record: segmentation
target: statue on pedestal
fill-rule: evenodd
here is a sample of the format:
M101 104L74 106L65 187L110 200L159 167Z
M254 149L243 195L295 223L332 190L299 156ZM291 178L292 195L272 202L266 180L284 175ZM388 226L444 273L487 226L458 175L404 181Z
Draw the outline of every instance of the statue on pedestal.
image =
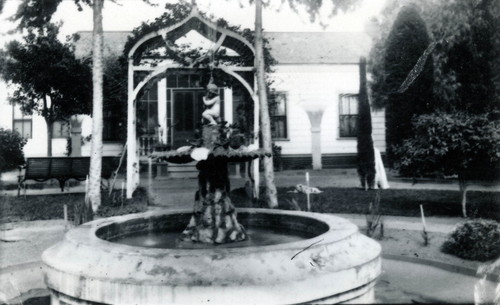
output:
M210 125L215 126L220 119L220 98L218 92L218 87L211 82L207 86L207 95L203 97L203 102L207 108L202 114L203 119L208 120Z

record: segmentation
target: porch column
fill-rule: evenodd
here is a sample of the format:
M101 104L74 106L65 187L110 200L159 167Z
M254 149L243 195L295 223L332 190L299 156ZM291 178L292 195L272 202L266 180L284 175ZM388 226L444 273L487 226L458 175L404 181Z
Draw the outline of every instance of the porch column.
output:
M137 141L136 134L136 112L134 91L133 70L133 60L129 58L128 75L128 90L127 135L127 187L126 198L132 198L132 195L136 188L139 184L139 168L138 155L136 141Z
M81 144L82 138L82 126L83 116L79 115L75 115L70 118L71 136L71 157L77 157L82 156L82 152L81 150L82 142Z
M167 109L166 82L166 78L162 78L162 79L158 81L158 120L160 127L160 131L158 142L165 144L167 143L167 134L168 130L167 125Z
M312 164L313 170L321 170L322 168L321 136L321 128L322 118L325 111L330 105L330 99L326 97L324 92L318 87L313 86L309 86L309 92L299 94L299 100L301 105L308 115L311 126L311 144Z
M312 162L313 170L322 170L322 164L321 141L321 124L322 118L324 111L322 110L318 110L316 111L306 111L308 115L311 125L311 136Z
M231 88L224 88L224 120L229 124L233 124L233 98L232 93L233 93Z

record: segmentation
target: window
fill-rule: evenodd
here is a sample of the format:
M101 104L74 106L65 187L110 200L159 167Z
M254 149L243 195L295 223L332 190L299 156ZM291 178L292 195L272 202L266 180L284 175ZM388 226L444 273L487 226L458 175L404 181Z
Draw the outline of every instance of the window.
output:
M23 138L28 139L32 138L32 120L31 116L26 116L21 112L20 108L14 105L13 108L13 130L18 132Z
M270 97L270 104L271 124L272 128L271 129L272 139L288 139L287 128L287 115L286 106L287 96L286 92L273 92Z
M53 123L52 130L52 138L68 138L70 135L70 127L68 123L69 122L61 121L57 121Z
M358 94L341 94L339 97L339 137L357 137L357 128L358 106Z
M156 135L156 129L158 126L158 88L156 82L149 90L145 91L143 95L139 100L137 104L137 116L138 118L137 127L140 135Z

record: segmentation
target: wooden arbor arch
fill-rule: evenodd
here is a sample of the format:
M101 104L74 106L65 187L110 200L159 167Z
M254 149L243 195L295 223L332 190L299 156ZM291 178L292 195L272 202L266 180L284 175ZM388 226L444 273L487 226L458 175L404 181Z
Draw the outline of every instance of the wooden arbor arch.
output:
M136 100L139 93L148 83L157 79L166 73L168 69L183 68L190 68L177 63L161 63L157 65L145 65L140 62L150 43L155 42L173 51L171 43L189 32L194 30L215 44L210 48L210 52L216 53L222 46L236 51L242 57L255 59L255 50L252 44L238 33L220 27L202 16L194 4L192 10L188 16L178 23L149 33L140 38L129 51L128 56L128 105L127 128L127 198L131 198L133 192L139 184L139 153L137 144L136 123ZM251 66L221 65L215 67L237 79L247 90L254 102L254 143L258 143L259 125L259 103L255 81L252 85L243 77L242 73L255 71L255 64ZM258 164L257 158L253 165L255 183L256 187L259 185ZM134 80L137 73L148 73L135 85Z

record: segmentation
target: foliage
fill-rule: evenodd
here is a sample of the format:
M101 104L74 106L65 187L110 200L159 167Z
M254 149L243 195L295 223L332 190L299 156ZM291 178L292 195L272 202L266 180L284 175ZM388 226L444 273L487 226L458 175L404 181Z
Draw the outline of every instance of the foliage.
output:
M457 256L464 259L483 261L499 258L500 254L500 225L498 222L489 220L478 219L468 221L457 226L455 230L450 234L448 238L443 244L441 248L443 252Z
M40 28L42 27L51 21L52 15L56 12L58 5L64 0L52 0L48 1L42 0L22 0L15 15L10 18L11 21L19 21L18 29L35 28ZM74 0L79 10L82 10L81 3L90 4L92 0Z
M357 127L358 127L357 141L358 173L363 188L367 187L371 189L374 188L375 178L375 156L372 135L372 125L370 107L368 96L366 80L366 59L362 58L360 62L360 89L358 97L359 102Z
M282 147L273 143L272 145L272 149L273 163L276 171L277 170L282 170L283 164L282 151Z
M435 84L434 88L436 99L443 111L465 111L473 113L485 112L499 107L498 91L500 87L500 80L497 73L499 65L500 35L498 29L500 25L500 0L480 0L474 1L462 0L442 1L435 9L429 11L430 27L435 39L438 44L434 53L435 71L434 80Z
M191 4L184 1L173 4L169 3L165 4L165 8L166 12L152 22L148 23L143 22L140 26L133 29L131 34L124 47L123 55L126 57L134 45L145 35L166 27L171 26L185 19L190 13L192 8ZM174 41L170 41L167 37L167 42L172 48L167 48L168 53L167 56L183 66L189 66L202 57L200 49L194 48L190 45L176 45ZM239 26L230 25L227 21L221 18L216 20L209 17L204 13L200 12L201 16L213 23L218 27L232 31L240 35L253 45L255 37L253 31L249 29L243 29ZM253 57L240 56L234 57L228 57L224 50L220 50L215 54L213 54L215 64L219 61L235 65L253 66L254 62ZM165 41L161 40L153 41L151 45L144 45L135 52L134 60L138 60L140 55L147 55L149 58L164 59L162 55L157 54L151 51L156 46L164 45ZM265 53L266 71L270 71L270 67L276 63L270 52L269 48L265 47ZM210 58L208 57L202 61L197 63L193 68L207 68ZM265 44L269 44L266 39Z
M16 132L0 128L0 173L14 169L18 166L24 164L24 157L23 148L27 141Z
M403 7L399 13L394 23L386 43L384 58L384 72L383 87L386 103L386 135L387 151L389 162L393 162L392 146L401 144L403 140L411 136L411 118L416 115L428 112L432 104L432 61L427 61L424 70L412 85L404 93L396 93L410 71L429 44L429 38L425 24L414 7Z
M405 140L402 146L395 151L398 161L395 166L402 174L414 176L443 175L453 175L460 174L464 171L476 170L479 168L500 169L500 112L496 111L491 113L479 115L472 115L465 113L456 113L452 114L440 113L425 115L416 118L413 123L415 137Z
M459 191L443 190L393 189L387 189L381 192L379 213L383 215L398 216L421 217L420 205L424 206L426 217L434 216L439 217L461 217L460 210L456 208L460 195ZM323 193L311 197L311 207L313 212L326 213L342 213L365 214L367 209L367 203L374 201L374 191L365 191L358 188L331 188L322 188ZM500 192L489 192L469 191L469 200L468 211L471 218L485 218L500 221ZM233 190L230 195L233 202L239 207L266 207L265 202L252 202L247 196L245 190L242 188ZM296 187L278 187L279 207L283 209L295 209L288 204L297 194L291 193ZM297 196L296 200L301 210L306 210L307 205L305 196Z
M89 113L90 105L90 71L88 63L81 62L74 57L74 48L70 41L63 43L56 39L60 28L56 25L50 24L44 28L37 31L31 28L23 38L23 42L13 41L7 44L6 50L2 50L1 73L6 80L19 86L12 95L11 102L20 104L24 113L29 114L33 112L38 112L50 121L63 120L74 114ZM50 106L37 102L48 98L52 101Z
M20 105L22 111L26 114L38 113L45 118L49 132L49 141L52 125L56 121L67 120L71 115L89 113L91 95L90 82L91 78L88 64L75 59L73 47L69 41L62 43L57 38L59 27L53 24L49 24L39 30L29 29L23 38L23 42L13 41L8 43L5 50L0 51L0 73L5 80L16 85L15 90L10 98L11 103ZM49 155L51 153L49 144Z
M462 0L439 1L431 0L416 1L412 0L403 1L388 1L384 10L373 22L379 35L375 38L375 42L370 54L373 79L371 85L376 106L381 107L385 106L383 86L384 78L383 60L385 52L385 46L390 26L394 21L397 12L404 6L409 4L417 7L412 3L418 3L420 13L428 26L433 41L437 43L432 57L434 64L433 86L435 107L444 111L462 110L476 113L498 107L498 94L500 87L500 75L491 71L498 71L500 64L499 56L500 44L500 32L496 30L500 25L500 2L496 0L480 0L476 1Z
M370 201L368 210L365 215L366 219L366 233L368 237L374 237L377 227L379 227L379 234L378 238L381 239L384 237L384 226L382 216L380 212L380 206L381 190L377 190L373 201Z

